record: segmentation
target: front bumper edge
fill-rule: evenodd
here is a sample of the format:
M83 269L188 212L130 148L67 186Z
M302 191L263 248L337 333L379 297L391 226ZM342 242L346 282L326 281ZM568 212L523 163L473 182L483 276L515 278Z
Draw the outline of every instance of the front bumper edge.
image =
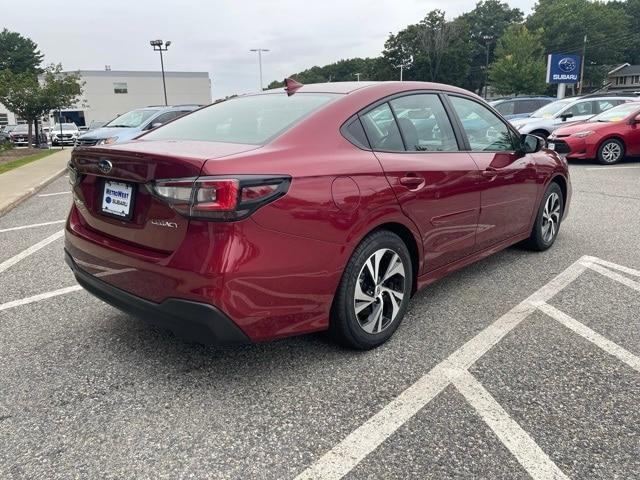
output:
M126 292L103 281L80 268L75 262L69 253L65 250L65 260L73 272L79 284L90 293L109 304L125 312L133 315L147 322L161 327L170 330L180 337L206 345L246 344L252 342L238 326L216 307L204 303L175 298L170 298L158 304Z

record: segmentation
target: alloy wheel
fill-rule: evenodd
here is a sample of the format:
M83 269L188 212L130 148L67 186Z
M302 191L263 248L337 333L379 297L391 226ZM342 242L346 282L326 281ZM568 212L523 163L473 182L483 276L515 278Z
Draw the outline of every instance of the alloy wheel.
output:
M550 243L557 233L560 222L560 211L561 209L559 195L554 192L548 196L543 210L541 226L542 230L542 237L545 243Z
M359 325L363 331L369 334L377 334L383 331L391 325L397 317L405 294L405 266L400 255L391 249L384 248L376 251L366 261L361 269L355 286L354 305L355 314Z
M614 163L619 160L622 154L622 149L620 145L615 142L610 142L605 144L602 148L602 157L605 162L610 163Z

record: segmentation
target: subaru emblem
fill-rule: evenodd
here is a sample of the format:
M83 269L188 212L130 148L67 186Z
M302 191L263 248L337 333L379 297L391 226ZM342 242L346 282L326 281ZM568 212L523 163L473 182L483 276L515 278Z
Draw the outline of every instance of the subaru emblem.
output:
M98 167L102 172L106 174L110 172L112 169L112 165L110 161L105 159L101 159L98 163Z

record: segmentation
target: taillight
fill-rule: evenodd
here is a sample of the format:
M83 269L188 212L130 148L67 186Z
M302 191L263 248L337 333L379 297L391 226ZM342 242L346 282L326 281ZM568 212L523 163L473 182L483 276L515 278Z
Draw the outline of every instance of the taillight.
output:
M222 221L231 221L245 218L262 206L279 198L286 193L290 184L290 177L276 176L255 176L239 175L232 178L224 177L198 177L200 178L158 180L147 185L152 194L166 203L177 212L186 217Z

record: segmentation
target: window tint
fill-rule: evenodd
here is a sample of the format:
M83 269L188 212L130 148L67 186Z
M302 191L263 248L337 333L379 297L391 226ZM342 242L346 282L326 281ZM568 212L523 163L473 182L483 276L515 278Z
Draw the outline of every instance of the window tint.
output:
M152 120L149 126L158 123L164 124L182 115L178 112L172 112L174 111L170 112L167 112L163 114L160 115Z
M510 151L514 150L514 137L511 131L499 117L498 117L486 107L479 103L465 98L454 96L449 96L454 109L459 117L470 144L471 150L476 151Z
M495 106L496 109L500 114L505 115L510 115L514 114L515 102L511 101L506 101L508 102L503 102L496 105Z
M185 140L223 142L262 145L289 127L295 122L339 96L338 94L298 92L294 95L288 96L284 93L242 96L208 106L181 118L146 135L144 139L173 140Z
M416 94L395 99L389 102L397 118L398 123L407 151L457 151L458 147L453 130L445 110L437 94Z
M524 113L529 113L533 112L538 109L539 105L538 100L532 99L528 99L526 100L521 100L516 103L516 109L515 113L519 114Z
M579 102L567 109L561 114L571 114L574 116L591 115L595 114L594 107L595 102L589 101Z
M398 151L405 151L404 145L392 112L388 104L385 103L361 116L361 119L371 146L375 150Z

